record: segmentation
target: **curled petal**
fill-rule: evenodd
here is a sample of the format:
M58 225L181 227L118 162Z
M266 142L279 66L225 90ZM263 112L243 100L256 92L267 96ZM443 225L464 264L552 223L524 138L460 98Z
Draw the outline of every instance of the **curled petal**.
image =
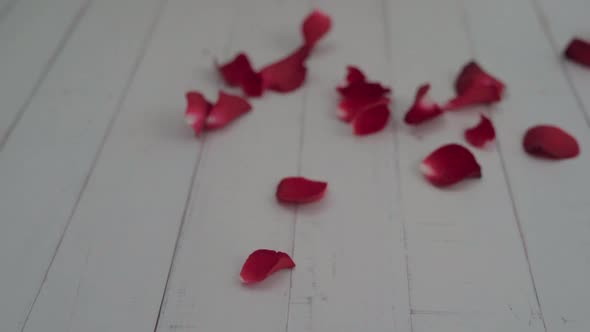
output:
M266 249L258 249L249 255L242 267L240 274L240 278L244 284L250 284L262 281L272 274L282 269L290 269L295 267L295 263L287 253Z
M228 94L220 90L218 99L215 105L211 109L209 114L206 119L206 125L207 129L214 129L222 127L230 123L239 117L251 110L251 106L244 98L237 96Z
M442 114L443 112L442 108L431 100L428 95L428 92L430 88L430 84L424 84L418 88L415 99L414 103L410 109L406 114L404 118L405 123L412 125L416 125L421 123L432 119Z
M503 83L486 72L475 62L473 60L463 67L455 83L455 87L457 96L447 103L443 108L447 110L454 110L473 105L480 104L490 104L501 100L505 87Z
M227 84L231 86L238 86L242 83L246 76L254 72L254 71L246 54L240 52L233 60L224 64L218 66L219 71Z
M580 153L580 149L577 140L571 135L562 129L552 125L539 125L528 129L523 140L523 146L526 152L532 155L542 157L553 159L563 159L576 157Z
M572 61L585 66L590 67L590 42L588 41L577 38L574 38L568 45L564 53L565 56Z
M381 97L377 99L344 99L339 103L338 108L338 117L342 120L346 122L351 122L358 113L366 109L375 107L381 105L387 105L390 103L390 99L386 97Z
M307 70L304 63L309 55L310 48L306 46L303 46L285 58L263 68L260 73L264 87L274 91L286 93L295 90L301 86L305 80Z
M384 86L379 83L373 82L359 81L355 81L347 86L337 87L337 91L345 98L357 98L376 99L386 94L390 93L390 88Z
M348 84L350 84L358 82L363 82L367 79L366 78L363 72L358 68L354 66L348 66L347 69L347 73L346 80Z
M310 203L322 199L327 189L327 182L312 180L302 177L288 177L281 180L277 187L276 196L277 200L284 203Z
M422 161L420 168L426 179L434 185L438 187L446 187L457 183L467 178L481 178L481 169L475 158L471 152L463 146L456 144L448 144L439 148L434 151Z
M353 130L356 135L362 136L367 135L378 132L385 128L388 122L390 116L390 112L389 108L385 105L377 105L377 106L365 109L361 111L356 115L352 121Z
M308 15L304 21L302 26L302 30L305 42L305 45L312 47L322 38L328 33L331 27L331 18L327 14L320 10L316 9L312 13Z
M207 101L201 93L196 91L191 91L186 93L187 107L185 113L185 119L188 124L192 127L196 135L199 136L201 133L205 125L205 122L211 108L211 104Z
M247 96L254 97L260 97L263 93L263 82L261 74L253 72L245 74L245 75L240 85L242 89Z
M479 123L474 127L467 129L464 134L466 140L472 145L480 148L486 145L486 143L493 141L495 138L495 130L492 123L489 118L481 114L481 119Z

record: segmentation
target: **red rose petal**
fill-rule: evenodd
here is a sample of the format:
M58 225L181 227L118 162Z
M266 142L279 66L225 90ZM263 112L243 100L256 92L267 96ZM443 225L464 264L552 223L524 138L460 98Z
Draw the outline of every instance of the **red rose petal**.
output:
M202 94L196 91L191 91L186 93L187 107L185 113L185 119L187 122L193 129L196 135L199 136L205 126L205 122L208 114L211 108L211 104L206 100Z
M246 95L256 97L262 95L263 89L261 75L255 72L252 67L248 58L244 53L240 53L231 61L225 64L218 66L218 68L226 83L231 86L240 86Z
M254 97L260 97L263 93L263 82L261 74L253 72L245 74L245 75L240 85L242 89L247 96Z
M424 159L420 166L422 172L429 182L438 187L446 187L457 183L467 178L481 178L481 169L475 158L471 152L463 146L456 144L448 144L437 149Z
M275 272L282 269L290 269L295 267L295 263L287 253L264 249L258 249L249 255L242 268L240 274L241 279L244 284L250 284L262 281Z
M588 41L577 38L574 38L568 45L564 53L565 57L579 64L590 67L590 42Z
M351 84L357 82L364 82L366 79L364 73L358 68L354 66L348 66L347 69L347 73L346 80L348 84Z
M365 98L369 99L374 98L378 98L386 94L390 93L391 90L387 87L375 82L355 81L346 86L337 87L337 91L341 94L342 97L349 98Z
M300 87L303 83L305 79L307 70L305 66L305 61L309 55L310 49L304 45L285 58L267 66L261 70L260 74L263 82L264 87L274 91L286 93L294 90Z
M442 108L437 104L432 101L427 94L430 88L430 84L424 84L419 87L416 93L415 99L414 103L410 109L406 114L404 118L404 122L410 125L416 125L421 123L432 119L442 114L443 112Z
M388 122L390 116L390 112L389 108L385 105L380 105L360 111L354 118L352 121L353 130L356 135L362 136L378 132L385 128Z
M481 119L479 123L474 127L467 129L464 133L465 139L472 145L479 148L483 147L487 143L495 139L495 130L492 123L489 118L488 118L481 114Z
M324 195L327 189L327 183L325 182L307 179L303 177L288 177L281 180L277 188L276 195L278 201L285 203L308 203L320 200Z
M366 109L374 107L381 105L387 105L390 103L390 99L386 97L382 97L378 99L344 99L339 103L338 108L338 117L342 120L346 122L351 122L358 113Z
M308 15L304 21L302 26L302 30L305 42L305 45L312 47L323 37L328 33L331 27L331 18L325 13L320 10L316 9L312 13Z
M215 105L211 109L209 114L206 119L206 125L207 129L214 129L222 127L232 122L237 118L251 110L251 105L243 98L238 96L227 94L220 90L218 99Z
M487 104L500 101L505 87L503 83L486 72L476 63L473 60L463 67L455 83L455 88L458 95L442 107L446 110L456 110L465 107L478 104Z
M563 159L576 157L580 153L580 149L576 139L568 133L560 128L552 125L538 125L528 129L523 140L523 146L526 152L532 155L553 159Z

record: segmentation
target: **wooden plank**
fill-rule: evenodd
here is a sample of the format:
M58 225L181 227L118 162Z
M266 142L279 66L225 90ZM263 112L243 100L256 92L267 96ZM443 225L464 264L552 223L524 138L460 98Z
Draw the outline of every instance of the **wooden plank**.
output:
M358 137L353 134L351 126L336 118L337 93L334 88L344 79L347 64L360 65L369 78L390 84L390 76L382 1L348 1L318 1L318 5L331 15L334 21L334 29L319 47L311 60L309 80L306 94L304 135L300 173L307 177L323 179L329 182L329 191L323 202L298 208L294 246L294 256L298 266L293 272L293 280L288 331L410 331L410 322L406 265L403 238L403 217L396 188L399 184L394 160L396 152L391 126L382 132L368 137Z
M159 0L110 0L95 2L75 32L40 87L0 155L0 209L3 221L0 225L0 264L2 271L0 282L0 330L14 331L21 327L34 300L82 189L112 118L119 106L151 22L158 7Z
M590 2L583 0L568 0L560 1L538 0L533 2L534 8L539 19L544 32L552 45L557 57L562 58L563 52L573 37L579 37L590 41L590 20L588 20L588 13L590 13ZM586 120L590 123L590 93L590 72L587 68L565 60L561 60L568 81L581 107L586 112Z
M546 37L529 0L499 0L492 3L484 0L468 0L466 4L473 45L478 58L507 83L510 95L498 108L496 116L498 139L506 166L524 239L526 243L531 267L548 331L588 331L590 327L590 288L586 287L590 276L590 261L587 254L590 250L588 219L590 212L590 197L586 194L590 185L590 178L585 175L590 166L590 156L587 144L590 140L590 132L560 66L560 62ZM582 154L574 160L554 162L532 158L523 153L521 145L522 136L527 127L541 123L548 123L560 126L576 136L581 144Z
M468 144L463 139L463 130L476 124L483 108L446 114L441 118L415 128L406 126L402 119L413 100L417 86L426 82L432 83L432 98L443 103L453 95L453 82L458 71L471 57L460 2L453 0L432 1L428 0L390 0L388 4L394 87L396 92L396 138L399 148L398 158L404 213L407 225L407 237L410 283L410 298L414 331L493 331L501 321L505 331L543 331L534 289L520 237L498 150L495 146L483 151L471 148L482 167L483 179L464 182L448 190L437 189L421 177L418 166L422 159L438 147L450 143ZM447 324L448 320L461 324ZM498 52L489 52L492 57Z
M282 177L296 172L301 130L301 114L303 107L303 90L288 94L267 93L260 99L252 99L253 111L224 130L207 134L193 192L193 197L180 239L157 330L162 331L244 331L273 332L284 330L286 325L289 287L289 272L281 271L259 286L247 287L240 284L239 274L242 263L251 252L261 247L290 252L294 218L293 209L278 205L274 197L275 186ZM300 2L280 2L272 0L234 1L233 29L229 50L222 55L224 60L243 50L247 52L257 67L278 59L295 49L300 44L299 25L308 7ZM192 3L195 10L202 7Z
M26 107L31 97L37 89L80 19L84 13L86 0L55 0L51 1L21 0L13 5L5 1L5 7L0 6L0 70L0 99L2 103L0 114L0 151L3 146L8 135Z
M0 22L4 19L14 6L18 0L0 0ZM1 24L0 27L1 29Z
M212 54L219 54L226 45L230 30L233 13L230 1L209 0L205 1L171 0L167 4L155 34L107 142L54 263L25 331L65 331L69 328L73 331L153 331L157 318L181 220L191 186L191 179L202 144L183 121L184 91L197 88L213 98L217 92L217 81L214 76Z

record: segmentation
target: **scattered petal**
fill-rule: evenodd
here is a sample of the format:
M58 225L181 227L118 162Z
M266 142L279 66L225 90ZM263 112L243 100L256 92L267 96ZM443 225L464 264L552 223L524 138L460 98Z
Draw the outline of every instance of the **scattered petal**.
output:
M211 104L207 101L201 93L196 91L191 91L186 93L187 107L185 113L185 119L187 122L193 129L196 135L199 136L201 133L205 125L205 122L211 108Z
M281 180L277 188L276 195L278 201L285 203L308 203L320 200L324 195L327 189L327 183L325 182L307 179L303 177L288 177Z
M579 38L574 38L568 45L564 53L567 58L577 63L585 66L590 67L590 42Z
M226 83L231 86L240 86L246 95L254 97L261 96L263 91L262 80L261 75L255 72L252 67L248 58L244 53L240 53L231 61L225 64L218 66L218 68Z
M263 86L263 82L261 74L253 72L246 74L240 85L242 89L247 96L254 97L258 97L262 95L264 90Z
M361 136L367 135L378 132L385 128L388 122L390 116L390 112L389 108L385 105L377 105L377 106L360 111L354 118L352 122L353 129L355 134Z
M312 13L308 15L304 21L302 26L302 30L305 42L305 45L312 47L322 38L328 33L331 27L331 18L327 14L320 10L316 9Z
M474 127L467 129L464 134L466 140L472 145L476 147L481 148L487 144L495 139L495 130L492 123L489 118L481 114L481 119L479 123Z
M347 73L346 80L348 84L352 84L358 82L363 82L367 79L366 78L363 72L358 68L354 66L348 66L347 69Z
M457 96L447 103L443 108L446 110L455 110L469 106L479 104L489 104L495 102L500 101L505 87L503 83L486 72L475 62L472 61L463 67L455 83L455 87Z
M258 249L249 255L242 268L240 274L241 281L245 284L250 284L262 281L272 274L282 269L290 269L295 267L295 263L287 253L265 249Z
M562 129L552 125L538 125L528 129L523 140L523 146L526 152L532 155L542 157L553 159L564 159L576 157L580 153L580 149L577 140L571 135Z
M467 178L481 178L481 169L472 153L466 148L457 144L448 144L439 148L434 151L422 161L420 168L423 174L429 182L438 187L446 187L457 183Z
M206 125L207 129L214 129L222 127L232 122L237 118L251 110L251 106L244 98L237 96L228 94L220 90L218 99L215 105L211 109L206 121Z
M337 90L343 98L338 105L338 117L346 122L350 122L362 111L381 105L389 105L390 99L386 96L391 90L387 87L383 86L379 83L366 81L365 76L358 68L351 66L347 66L346 84L342 86L338 86Z
M263 68L260 73L264 87L274 91L286 93L295 90L301 86L305 79L307 70L305 66L305 61L309 55L310 47L304 46L298 49L293 53L289 55L285 58Z
M345 98L365 98L370 99L374 98L376 99L382 96L391 92L389 88L384 86L379 83L373 82L359 81L355 81L346 86L337 87L337 91Z
M443 113L442 108L436 103L432 101L428 95L428 92L430 88L430 84L423 84L417 90L414 103L410 109L406 114L404 118L405 123L412 125L416 125L421 123L432 119L437 117Z
M344 99L339 103L338 108L338 117L342 120L346 122L351 122L358 113L369 108L372 108L381 105L387 105L390 103L390 99L386 97L381 97L377 99L370 98Z

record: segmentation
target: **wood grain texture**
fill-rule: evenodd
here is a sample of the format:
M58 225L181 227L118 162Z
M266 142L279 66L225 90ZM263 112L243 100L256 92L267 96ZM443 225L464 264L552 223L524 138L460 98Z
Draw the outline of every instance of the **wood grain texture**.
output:
M86 8L87 0L55 0L49 1L21 0L16 3L6 2L4 6L0 2L0 78L0 100L2 100L2 109L0 113L0 152L4 146L7 137L31 100L32 96L37 90L70 36L75 29Z
M0 263L2 267L0 289L0 330L14 331L21 327L34 300L82 189L113 114L117 109L148 29L158 7L158 1L110 0L94 3L64 49L34 97L0 155L0 209L3 221L0 225Z
M266 93L262 99L252 99L253 111L226 128L206 135L189 209L180 239L157 331L203 331L207 330L267 332L282 331L286 327L289 289L289 271L281 271L258 286L246 287L240 284L239 274L242 263L252 251L262 248L291 252L294 209L277 204L274 193L277 184L282 177L295 174L297 170L304 94L302 90L288 94ZM228 17L233 21L227 52L214 54L224 61L240 51L246 51L257 68L284 56L300 45L300 19L306 14L307 6L300 2L279 2L271 0L225 2L226 10L216 13L221 17ZM178 10L197 12L203 6L193 1L186 1ZM217 1L210 1L208 8L222 5ZM203 38L200 43L207 44L210 40ZM190 20L186 22L196 25L198 21Z
M487 65L489 69L507 82L509 97L498 107L495 119L499 141L529 257L531 268L548 331L587 331L590 324L590 289L586 286L590 276L590 262L588 258L590 230L588 223L590 212L590 197L585 193L590 187L590 177L584 175L590 167L590 155L587 150L590 134L583 115L562 70L561 61L555 54L529 1L525 0L514 1L503 0L490 3L484 0L465 1L473 45L478 58ZM554 162L532 158L523 153L521 145L522 136L527 127L541 123L549 123L557 125L572 133L581 143L582 154L575 159Z

